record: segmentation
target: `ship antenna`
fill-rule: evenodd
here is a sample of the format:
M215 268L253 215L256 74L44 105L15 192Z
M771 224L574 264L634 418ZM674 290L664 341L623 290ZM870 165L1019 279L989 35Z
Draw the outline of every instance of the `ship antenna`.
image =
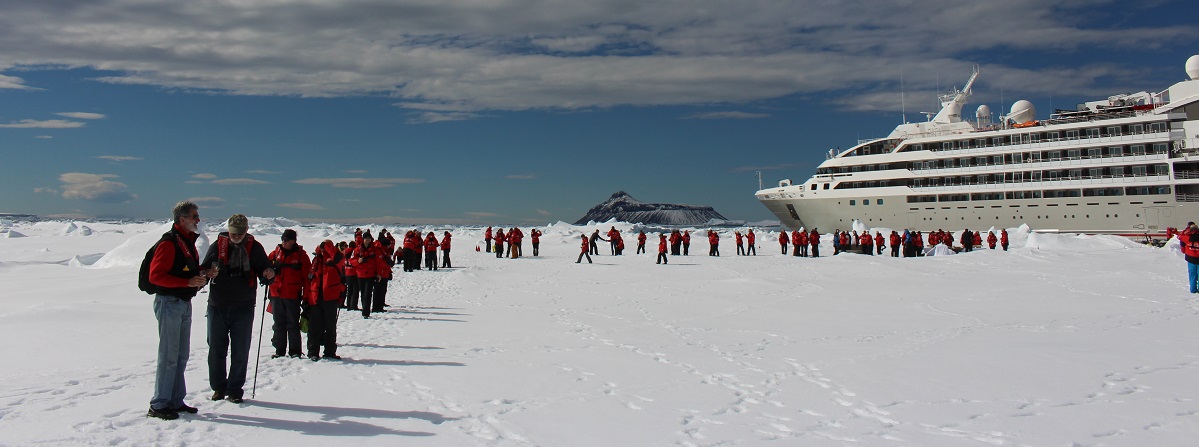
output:
M907 124L906 117L906 107L904 97L904 76L902 68L901 71L901 118L903 124Z
M759 170L760 171L756 171L757 177L758 177L759 187L758 189L759 191L763 189L762 184L762 180L761 171Z

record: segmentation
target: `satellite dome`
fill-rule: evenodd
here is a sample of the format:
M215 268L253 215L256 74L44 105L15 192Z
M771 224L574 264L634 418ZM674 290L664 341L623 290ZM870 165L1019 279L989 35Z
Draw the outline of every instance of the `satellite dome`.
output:
M976 118L990 117L992 113L989 107L985 105L980 105L977 109L976 114Z
M1199 55L1193 55L1186 61L1185 68L1188 75L1191 80L1195 80L1199 79Z
M1035 108L1031 102L1027 100L1019 100L1012 105L1008 118L1009 119L1019 124L1027 123L1033 120L1036 114Z

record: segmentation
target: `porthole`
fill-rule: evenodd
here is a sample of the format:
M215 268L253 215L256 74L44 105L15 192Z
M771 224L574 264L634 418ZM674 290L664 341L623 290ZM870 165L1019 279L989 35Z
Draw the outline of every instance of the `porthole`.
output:
M1140 216L1139 212L1135 217L1140 217Z
M1104 216L1107 218L1109 218L1112 216L1109 214Z
M1114 214L1113 217L1118 218L1118 214Z

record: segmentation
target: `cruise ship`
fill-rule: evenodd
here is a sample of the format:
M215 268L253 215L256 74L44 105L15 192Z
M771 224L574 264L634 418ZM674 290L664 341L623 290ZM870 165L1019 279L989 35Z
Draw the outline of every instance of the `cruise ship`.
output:
M940 96L941 110L925 122L900 124L885 138L865 140L841 152L831 150L813 177L800 184L785 178L776 186L756 191L756 197L789 229L849 229L855 220L869 227L917 230L1011 228L1027 223L1034 231L1161 236L1167 227L1182 228L1199 215L1199 55L1190 57L1185 65L1188 78L1163 91L1122 94L1078 105L1075 110L1056 110L1046 119L1037 121L1035 107L1026 100L1016 101L1007 114L994 121L987 105L978 106L973 122L960 117L979 72L977 66L964 87Z

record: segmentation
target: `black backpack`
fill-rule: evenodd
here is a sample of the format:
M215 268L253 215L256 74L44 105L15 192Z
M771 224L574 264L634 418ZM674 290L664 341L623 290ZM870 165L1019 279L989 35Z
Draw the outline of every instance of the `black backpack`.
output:
M138 289L147 293L147 294L154 295L160 292L161 288L149 281L149 270L157 248L162 241L170 241L173 237L172 233L168 232L163 234L161 238L147 251L140 268L138 279Z

